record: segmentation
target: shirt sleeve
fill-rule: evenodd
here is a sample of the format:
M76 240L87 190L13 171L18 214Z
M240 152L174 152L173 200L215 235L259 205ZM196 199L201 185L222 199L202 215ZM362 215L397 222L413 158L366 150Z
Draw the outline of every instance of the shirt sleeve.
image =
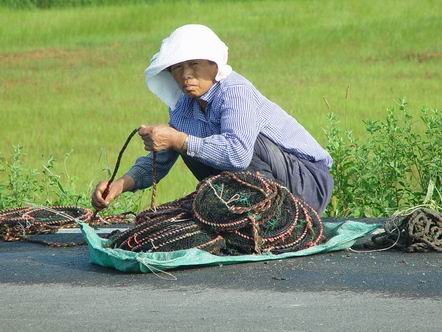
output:
M258 106L257 99L254 95L252 89L245 85L239 85L230 88L225 91L224 101L221 107L220 128L220 134L213 135L203 138L195 136L189 135L187 154L212 167L223 170L242 170L248 167L253 156L254 145L259 132L257 119L258 113Z
M135 185L134 191L147 188L152 185L152 153L150 153L146 156L143 156L137 159L135 163L129 170L125 175L129 176L134 179ZM165 177L177 159L178 155L177 151L171 150L166 150L157 152L156 161L156 169L157 183L164 177Z

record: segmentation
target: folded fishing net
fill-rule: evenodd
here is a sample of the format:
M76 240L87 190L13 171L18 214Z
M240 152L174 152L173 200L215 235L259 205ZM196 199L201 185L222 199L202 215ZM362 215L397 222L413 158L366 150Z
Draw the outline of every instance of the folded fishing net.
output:
M58 206L56 207L41 207L35 208L31 207L19 208L4 210L0 212L0 233L5 241L12 241L19 240L27 236L37 234L47 234L56 232L61 227L71 227L75 224L74 220L84 221L88 221L92 215L92 210L67 206Z
M173 202L167 203L156 208L147 210L138 214L135 220L135 227L123 232L116 232L110 236L111 242L109 246L112 248L117 248L136 252L145 251L172 251L184 249L195 248L203 249L214 254L218 254L225 246L225 242L223 238L202 228L192 217L192 205L194 193L183 198Z
M155 218L139 224L132 229L117 235L113 235L112 240L111 247L137 252L144 251L161 251L165 252L193 248L200 248L215 254L225 247L225 243L223 238L210 233L200 227L200 225L190 218L185 218L180 214L176 217L168 219L160 218Z
M183 198L140 213L136 218L136 226L132 229L112 235L109 247L134 251L170 251L182 249L197 248L216 254L243 254L267 252L278 253L299 250L318 244L323 239L323 230L321 221L317 213L304 202L290 193L285 187L256 173L246 172L224 172L219 175L206 179L199 184L195 192Z
M417 208L408 213L399 215L386 221L384 228L384 232L374 235L371 239L376 246L383 246L388 245L390 249L393 247L408 252L426 252L431 251L442 252L442 214L434 210L427 208Z
M266 252L279 253L303 249L317 244L322 240L323 234L322 222L315 210L310 207L299 198L290 193L287 188L256 173L246 172L233 173L225 172L220 175L209 178L200 183L193 205L193 213L196 219L214 232L218 232L225 237L227 247L231 253L245 254Z
M65 247L84 244L84 242L78 242L60 243L34 239L30 236L37 235L54 234L62 228L71 228L78 227L78 222L84 222L90 225L103 225L119 223L126 223L131 220L126 213L118 216L113 216L92 218L93 214L92 210L85 208L70 206L43 206L41 207L27 207L8 209L0 211L0 236L5 241L17 241L24 240L56 247Z

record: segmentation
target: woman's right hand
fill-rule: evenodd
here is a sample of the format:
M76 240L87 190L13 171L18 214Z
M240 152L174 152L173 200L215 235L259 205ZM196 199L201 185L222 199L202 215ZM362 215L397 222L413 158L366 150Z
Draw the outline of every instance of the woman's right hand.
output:
M111 183L108 194L104 198L103 195L109 181L102 181L98 183L91 197L91 203L95 209L99 211L108 207L111 202L123 192L127 191L132 189L134 185L133 179L127 176L125 176Z

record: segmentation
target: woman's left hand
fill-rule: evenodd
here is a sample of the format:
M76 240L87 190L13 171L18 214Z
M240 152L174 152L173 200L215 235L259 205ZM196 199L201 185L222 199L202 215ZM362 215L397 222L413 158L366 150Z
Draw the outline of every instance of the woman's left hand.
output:
M166 125L142 125L138 131L139 134L143 140L144 144L144 149L147 151L159 151L163 150L172 149L178 152L182 152L183 146L188 134L186 134Z

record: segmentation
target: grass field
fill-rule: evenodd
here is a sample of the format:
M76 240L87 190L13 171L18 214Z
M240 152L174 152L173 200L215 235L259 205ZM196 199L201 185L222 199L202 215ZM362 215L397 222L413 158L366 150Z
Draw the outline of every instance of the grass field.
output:
M67 165L68 174L76 178L77 187L89 190L90 185L107 176L103 169L112 168L119 150L130 131L142 123L159 123L167 121L167 111L158 99L147 91L143 80L143 71L162 40L175 28L186 23L203 23L213 28L229 47L231 66L252 81L267 97L276 102L293 115L323 143L328 111L334 111L345 128L352 129L357 137L363 137L363 120L383 118L387 107L392 106L399 97L406 97L412 110L417 110L423 106L440 108L442 103L442 5L440 1L419 0L401 1L334 1L195 1L153 2L149 4L40 10L10 10L0 7L0 154L7 158L11 153L13 145L20 144L24 146L26 165L38 169L51 154L61 163L66 152L72 152ZM159 187L160 201L167 201L192 191L196 182L179 162ZM128 168L136 157L144 153L141 141L131 144L124 158L121 172Z

